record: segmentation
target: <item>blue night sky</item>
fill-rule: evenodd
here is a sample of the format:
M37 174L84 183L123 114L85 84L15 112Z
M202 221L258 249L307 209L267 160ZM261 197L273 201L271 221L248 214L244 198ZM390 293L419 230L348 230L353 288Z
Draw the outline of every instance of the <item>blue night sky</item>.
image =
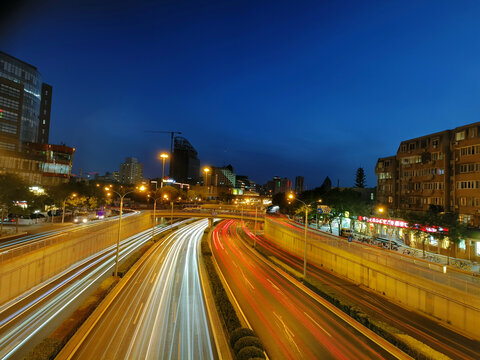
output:
M303 175L309 188L320 185L326 175L342 186L353 186L356 167L364 166L369 186L375 186L374 166L378 157L393 155L402 140L478 121L480 82L480 1L175 1L42 1L40 6L27 2L2 20L0 49L38 67L45 82L53 84L51 143L64 143L77 148L73 172L116 171L126 156L134 156L144 163L146 177L161 176L161 163L155 159L158 151L170 149L170 135L148 134L144 130L180 130L197 150L202 164L218 166L232 164L237 174L243 174L262 184L275 175L291 177Z

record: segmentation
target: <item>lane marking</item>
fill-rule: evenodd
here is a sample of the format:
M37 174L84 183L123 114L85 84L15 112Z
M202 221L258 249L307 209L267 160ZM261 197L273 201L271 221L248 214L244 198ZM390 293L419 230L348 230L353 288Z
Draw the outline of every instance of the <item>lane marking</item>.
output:
M273 287L280 293L283 295L283 293L271 280L267 278L267 282L268 280L272 286Z
M133 325L135 325L137 321L143 307L143 304L145 303L142 302L136 316L134 320Z
M303 313L317 326L329 336L332 337L332 335L313 319L310 315L305 312Z
M157 274L157 272L155 272L150 282L152 284L155 279L155 278Z

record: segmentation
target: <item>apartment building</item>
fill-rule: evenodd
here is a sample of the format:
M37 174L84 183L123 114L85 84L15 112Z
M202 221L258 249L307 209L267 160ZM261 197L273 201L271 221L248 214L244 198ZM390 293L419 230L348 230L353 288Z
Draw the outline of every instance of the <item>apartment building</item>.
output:
M427 211L431 206L435 206L444 211L454 211L459 213L460 220L471 226L480 226L480 139L479 134L480 122L475 123L400 142L397 155L378 159L375 169L377 177L377 200L390 209L414 211Z

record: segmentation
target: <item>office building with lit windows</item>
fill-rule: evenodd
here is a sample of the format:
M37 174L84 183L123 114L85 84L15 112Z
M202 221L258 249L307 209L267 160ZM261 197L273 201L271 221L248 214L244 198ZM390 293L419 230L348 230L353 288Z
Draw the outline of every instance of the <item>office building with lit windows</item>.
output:
M16 110L21 112L20 131L19 135L20 143L20 147L22 142L39 142L38 136L39 134L40 122L42 123L43 135L48 134L44 127L49 127L50 119L51 95L52 87L42 83L42 78L40 73L36 67L5 53L0 51L0 78L4 78L3 83L5 83L5 79L15 83L21 88L21 96L23 100ZM0 108L4 114L9 112L17 107L16 104L8 102L4 92L0 96ZM5 147L3 143L0 143L0 147ZM46 141L41 143L48 143L48 135ZM41 140L46 138L43 136Z
M480 139L479 134L480 122L479 122L400 142L397 155L378 159L375 169L377 180L377 200L390 209L413 211L427 211L433 206L442 211L450 211L457 212L461 221L471 226L480 226Z
M52 95L52 86L41 82L41 75L36 67L5 53L0 51L0 174L7 173L16 174L31 186L46 185L53 185L67 181L71 175L73 156L75 149L64 145L55 145L49 144L49 137Z

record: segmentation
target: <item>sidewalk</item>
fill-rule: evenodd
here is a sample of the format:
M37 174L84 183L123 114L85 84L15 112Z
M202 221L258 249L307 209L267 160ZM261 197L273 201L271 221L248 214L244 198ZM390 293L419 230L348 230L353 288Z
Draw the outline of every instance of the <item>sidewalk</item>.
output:
M391 240L399 246L396 248L392 246L391 251L395 251L403 255L413 257L439 265L447 265L463 271L480 274L480 264L474 261L451 257L427 251L425 251L425 257L423 257L423 250L410 247L406 245L402 242L397 240ZM354 233L353 241L359 243L363 243L367 245L386 250L388 249L388 240L381 238L375 238L364 234ZM314 225L310 225L308 229L316 231L325 232L331 235L329 226L320 226L318 230ZM332 227L333 235L338 236L338 228ZM386 244L386 247L376 245L375 242L378 243L380 242ZM359 240L362 238L370 240L368 242Z

